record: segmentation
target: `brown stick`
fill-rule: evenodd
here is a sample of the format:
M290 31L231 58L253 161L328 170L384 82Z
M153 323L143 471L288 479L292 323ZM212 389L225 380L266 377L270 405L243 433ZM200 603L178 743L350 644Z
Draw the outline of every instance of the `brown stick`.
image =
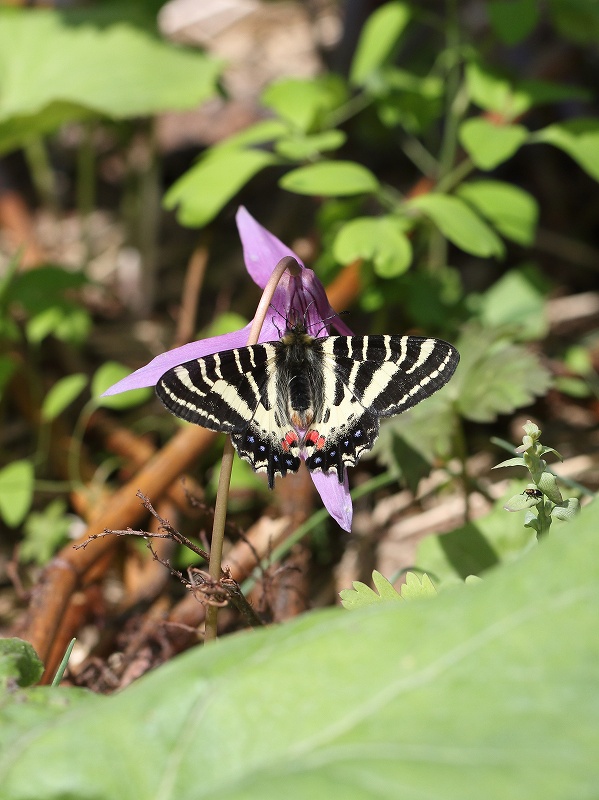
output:
M176 478L187 469L212 440L215 434L201 427L191 426L182 430L127 484L114 494L104 514L91 523L78 543L108 528L120 528L138 523L146 512L135 494L138 488L154 500L162 495ZM21 636L31 642L41 659L46 661L69 600L85 574L99 558L113 548L116 540L111 536L96 541L86 549L74 550L72 545L63 548L45 569L40 582L33 593L32 600ZM47 663L47 671L51 673L56 665Z

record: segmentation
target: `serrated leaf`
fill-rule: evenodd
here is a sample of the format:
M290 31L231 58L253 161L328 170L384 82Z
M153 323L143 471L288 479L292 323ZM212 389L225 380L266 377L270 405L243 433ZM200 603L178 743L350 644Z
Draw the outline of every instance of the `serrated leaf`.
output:
M135 407L144 403L152 396L152 388L147 388L136 389L119 394L101 398L102 393L111 386L130 374L131 370L118 362L108 361L95 372L91 382L91 396L96 406L118 410L124 410Z
M397 601L402 599L401 595L397 591L387 579L375 570L372 575L375 586L377 591L360 581L355 581L352 583L353 589L345 589L340 591L341 602L345 609L352 610L388 601Z
M373 72L379 69L388 61L394 50L400 37L409 21L411 14L411 9L405 2L388 2L372 13L363 27L361 34L350 69L350 82L356 86L366 85Z
M313 164L297 168L284 175L279 182L280 187L288 191L306 195L343 196L378 192L379 184L375 175L365 167L357 163L349 161L323 161Z
M333 255L341 264L348 264L360 259L373 262L377 275L386 278L397 277L409 268L412 258L412 250L410 242L404 232L407 226L405 220L389 216L380 218L366 217L355 219L342 226L333 242Z
M447 238L458 247L469 253L483 257L495 256L499 257L504 254L504 247L502 242L488 225L465 203L457 197L438 194L426 194L407 202L407 207L417 209L427 215Z
M30 509L33 497L34 481L34 469L32 463L27 460L17 460L0 470L0 516L9 527L16 527L22 523Z
M88 379L86 375L81 372L65 377L56 382L44 399L41 409L41 417L47 422L51 421L63 412L79 395L83 390L87 384Z
M550 374L540 362L537 355L518 345L512 345L497 332L481 329L474 325L466 328L456 345L462 356L453 380L449 385L457 395L457 407L466 418L475 421L493 421L499 414L510 413L515 409L530 404L535 397L543 394L551 384Z
M412 572L408 571L406 574L406 580L401 589L401 597L405 600L413 600L425 598L435 597L437 593L435 587L426 572L420 576Z
M479 299L478 316L486 326L498 328L505 326L510 327L513 331L514 338L529 340L542 338L547 333L548 325L546 310L546 297L548 289L544 282L532 268L524 268L509 270L494 283Z
M464 121L459 128L459 138L460 142L476 166L483 170L492 170L513 156L529 138L529 132L524 126L516 124L501 124L482 117L476 117Z
M0 689L4 689L11 681L21 687L31 686L39 681L44 671L44 665L37 655L32 645L28 642L18 638L2 638L0 642Z
M66 504L63 499L58 498L49 503L47 507L41 512L32 511L24 522L24 537L20 547L18 556L21 563L33 562L41 566L45 565L60 546L67 542L69 532L76 517L66 512Z
M551 125L534 133L533 137L534 141L547 143L559 148L565 152L578 163L580 167L596 180L599 181L599 119L577 119Z
M495 226L500 233L507 238L525 246L533 243L538 219L538 206L536 201L529 193L518 187L503 181L489 180L478 180L461 184L458 190L458 195L469 203Z
M193 166L178 180L172 185L165 195L163 203L168 210L178 207L177 218L181 224L191 227L200 227L209 223L247 182L265 167L278 163L277 157L268 152L256 150L232 150L227 148L216 151Z
M599 563L591 557L599 524L599 508L593 503L572 523L569 536L549 539L519 562L487 575L483 583L468 590L445 593L432 603L389 603L354 611L332 610L304 615L291 623L225 638L216 646L191 649L113 697L93 697L53 715L43 712L37 721L28 701L40 692L26 690L2 714L0 729L7 744L0 752L0 781L4 800L53 800L91 796L124 800L150 800L159 794L179 800L330 797L371 798L396 798L398 787L409 786L411 795L449 800L503 800L516 794L528 800L557 800L594 797L599 780L599 727L596 623L599 612ZM202 740L202 771L198 781L198 740ZM27 727L15 718L15 704L27 718Z

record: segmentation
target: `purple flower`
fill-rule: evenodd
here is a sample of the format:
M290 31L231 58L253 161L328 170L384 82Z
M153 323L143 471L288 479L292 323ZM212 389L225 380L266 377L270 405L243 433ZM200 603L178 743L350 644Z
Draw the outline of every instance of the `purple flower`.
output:
M340 334L349 336L353 333L330 306L324 288L311 269L306 268L298 257L276 237L256 222L246 209L242 207L238 210L236 220L242 243L246 267L251 277L260 288L264 288L274 268L283 257L291 256L297 260L301 268L298 277L286 272L277 286L259 337L260 343L279 339L288 319L293 318L304 320L308 334L317 337L329 332L332 324ZM166 371L183 363L215 353L246 346L251 324L235 332L190 343L158 355L151 362L115 384L103 394L107 396L134 389L155 385ZM352 508L346 476L340 484L336 473L311 472L311 476L326 508L344 530L351 530Z

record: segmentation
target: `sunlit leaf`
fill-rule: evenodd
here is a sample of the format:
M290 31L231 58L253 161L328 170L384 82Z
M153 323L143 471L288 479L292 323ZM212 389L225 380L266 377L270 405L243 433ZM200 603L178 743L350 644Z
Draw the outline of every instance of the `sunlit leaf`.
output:
M42 418L46 421L50 421L56 418L60 414L76 399L86 386L88 380L86 375L82 373L77 373L58 380L50 390L44 399L41 410Z
M577 162L581 168L587 172L595 180L599 181L599 119L576 119L565 122L553 124L532 134L533 141L549 143L561 149Z
M397 277L408 269L412 259L412 247L405 233L407 226L406 221L392 216L384 217L365 217L354 219L342 226L333 243L333 254L340 263L348 264L360 258L373 263L377 274L385 278Z
M533 243L535 235L538 216L538 205L535 199L529 193L517 186L502 181L490 180L478 180L461 184L458 190L458 195L469 203L486 218L490 221L503 236L525 246Z
M0 516L9 527L16 527L21 524L29 511L33 497L34 481L34 471L32 463L27 460L17 460L0 470Z
M378 181L374 174L365 167L357 163L348 161L324 161L295 169L284 175L279 182L281 188L300 194L332 196L346 196L365 193L375 193L379 187Z
M392 54L411 16L411 10L408 4L394 1L386 3L371 14L363 27L353 60L350 69L350 81L355 85L360 86L366 84L371 74L385 64Z
M93 401L97 406L119 410L124 410L135 407L144 403L152 396L152 388L146 388L137 389L106 397L101 397L102 393L111 386L130 374L131 370L118 362L108 361L95 372L91 382L91 392Z
M438 194L426 194L409 201L408 206L419 210L426 214L449 240L458 247L467 252L481 257L502 256L504 252L504 247L502 242L488 225L465 203L457 197Z
M501 124L482 117L470 118L462 123L459 129L459 140L477 167L484 170L492 170L500 164L512 157L527 140L529 136L529 132L524 126L516 124Z

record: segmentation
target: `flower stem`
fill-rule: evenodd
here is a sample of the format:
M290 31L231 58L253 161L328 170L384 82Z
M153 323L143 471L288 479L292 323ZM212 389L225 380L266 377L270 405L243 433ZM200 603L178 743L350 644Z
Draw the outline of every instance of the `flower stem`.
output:
M214 582L221 580L223 543L229 490L234 454L234 450L231 438L227 437L223 453L215 506L209 566L209 575ZM278 262L270 277L264 290L256 312L248 338L247 346L257 344L264 320L276 288L284 272L288 270L293 275L299 274L300 268L296 259L290 256L286 256ZM206 613L204 642L217 639L218 606L208 606Z

